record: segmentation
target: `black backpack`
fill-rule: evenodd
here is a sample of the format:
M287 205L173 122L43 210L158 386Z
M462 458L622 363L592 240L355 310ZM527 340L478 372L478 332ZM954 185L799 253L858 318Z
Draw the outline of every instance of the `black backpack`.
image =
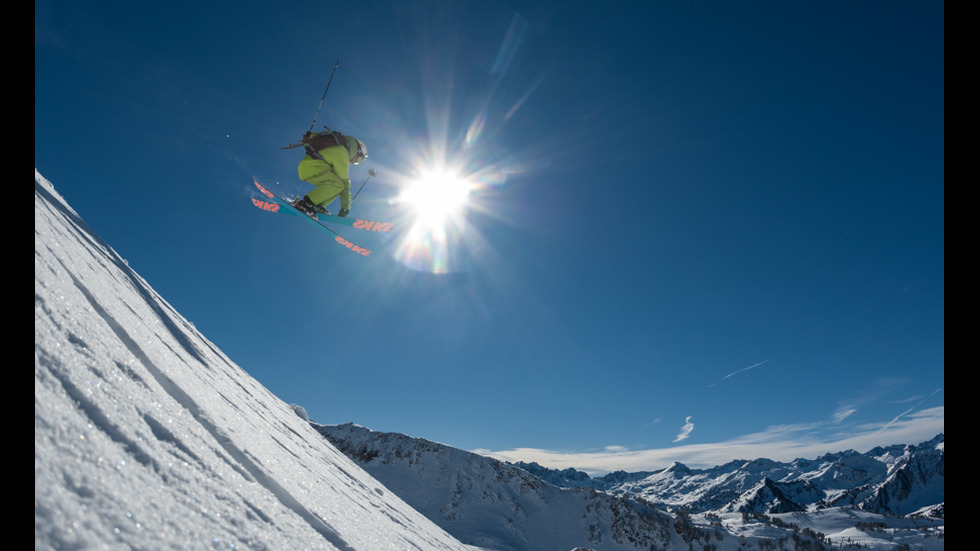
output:
M347 139L341 132L329 130L325 132L307 132L299 142L285 147L282 149L290 149L303 146L307 154L312 157L323 160L318 151L332 146L341 145L347 148Z

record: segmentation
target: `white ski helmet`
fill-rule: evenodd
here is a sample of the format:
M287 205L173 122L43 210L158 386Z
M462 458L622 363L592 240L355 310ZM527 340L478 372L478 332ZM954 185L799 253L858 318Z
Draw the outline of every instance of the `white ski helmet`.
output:
M365 160L368 157L366 145L360 140L356 140L357 144L357 149L351 159L352 164L356 165Z

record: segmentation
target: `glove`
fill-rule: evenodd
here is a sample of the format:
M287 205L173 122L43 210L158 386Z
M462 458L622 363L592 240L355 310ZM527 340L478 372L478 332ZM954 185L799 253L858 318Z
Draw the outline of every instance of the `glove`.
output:
M342 217L346 217L349 213L350 212L349 209L343 209L343 208L338 212L338 216Z

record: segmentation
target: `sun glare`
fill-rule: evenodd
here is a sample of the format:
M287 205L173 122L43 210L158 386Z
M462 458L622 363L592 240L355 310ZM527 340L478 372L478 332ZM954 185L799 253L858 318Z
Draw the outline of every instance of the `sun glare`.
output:
M454 270L453 249L458 244L465 227L465 214L469 205L472 183L455 171L444 169L424 171L405 182L403 189L395 201L405 209L402 216L409 228L398 248L396 255L405 264L421 270L443 273Z
M411 208L416 216L416 224L428 229L436 229L444 227L452 218L459 215L466 207L469 194L469 183L450 171L441 170L422 174L416 179L410 182L399 196L399 202Z

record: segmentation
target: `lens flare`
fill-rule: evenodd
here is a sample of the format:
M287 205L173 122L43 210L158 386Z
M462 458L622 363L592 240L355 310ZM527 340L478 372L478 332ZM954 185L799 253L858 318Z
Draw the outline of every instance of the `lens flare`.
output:
M416 268L439 273L451 271L450 257L452 246L463 230L472 184L455 170L443 168L422 172L413 179L407 180L402 191L394 202L407 209L403 216L409 219L410 228L395 255L406 264Z
M416 224L425 228L443 228L452 217L460 215L467 205L470 189L469 183L455 174L445 170L425 173L406 187L398 197L398 202L409 206L417 215Z

